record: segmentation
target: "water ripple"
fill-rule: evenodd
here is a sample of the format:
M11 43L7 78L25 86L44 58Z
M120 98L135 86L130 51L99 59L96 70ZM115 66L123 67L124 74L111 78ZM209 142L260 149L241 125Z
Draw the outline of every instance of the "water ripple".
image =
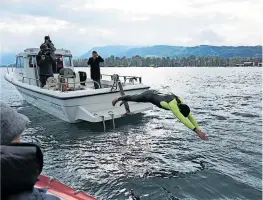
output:
M32 122L29 128L23 134L23 140L37 143L42 147L44 154L44 173L50 176L54 176L65 183L94 195L99 199L134 199L149 200L174 199L261 199L262 187L261 179L262 175L262 118L261 69L257 68L165 68L161 69L137 68L118 68L119 74L133 74L142 75L145 83L151 85L156 89L172 92L182 97L191 108L192 112L202 128L206 131L210 139L208 142L203 142L191 131L187 129L175 119L172 113L156 108L152 111L147 111L141 116L118 120L116 130L110 130L104 133L101 125L94 126L88 123L70 124L61 121L23 102L22 98L12 86L1 80L2 88L1 92L9 95L1 95L1 99L28 116ZM111 73L112 68L103 68L103 73Z

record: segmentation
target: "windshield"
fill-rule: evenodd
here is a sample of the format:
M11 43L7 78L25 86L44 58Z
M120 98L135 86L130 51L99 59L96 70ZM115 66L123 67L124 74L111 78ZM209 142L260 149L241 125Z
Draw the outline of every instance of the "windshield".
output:
M63 58L65 66L66 67L72 67L72 57L68 56L64 56L64 60Z

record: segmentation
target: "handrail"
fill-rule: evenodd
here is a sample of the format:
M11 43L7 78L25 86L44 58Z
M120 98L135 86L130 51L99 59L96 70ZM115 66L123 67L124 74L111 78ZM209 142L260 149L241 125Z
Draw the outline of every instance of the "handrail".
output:
M10 64L6 66L8 75L10 72L9 73L9 68L12 68L12 73L14 71L13 68L13 64Z
M26 77L23 76L22 79L22 83L24 83L24 79L28 79L29 81L29 85L31 85L31 80L34 80L39 82L41 80L37 79Z
M69 83L68 81L63 83L64 82L58 82L58 84L61 84L60 90L61 92L65 91L63 86L71 84L75 85L74 86L73 88L75 89L76 88L75 86L76 84L87 83L94 83L98 85L99 89L100 89L102 88L100 84L96 81L92 80L90 81L83 81L75 82L75 79L73 83ZM66 77L67 79L72 76L67 76L69 77L61 75L60 78L64 78Z
M129 76L117 75L120 77L134 78L140 78L142 77L136 76ZM107 74L102 74L100 75L107 76L111 76L113 75Z
M118 77L123 77L124 78L124 82L125 84L127 79L133 80L131 79L136 79L136 81L138 77L140 85L142 82L142 77L136 76L122 76L118 75ZM105 74L100 74L103 76L108 76L113 77L114 73L113 75Z
M85 81L75 82L75 81L74 79L74 83L67 83L69 82L65 83L59 83L62 84L77 84L84 83L88 83L92 82L97 84L99 87L100 90L101 86L98 82L93 80L89 81ZM72 78L75 79L74 76L70 75L66 76L64 75L60 75L60 78L64 78L68 80L68 78Z
M96 81L92 81L94 80L90 81L83 81L71 83L65 82L67 83L58 83L64 85L68 84L72 84L85 83L94 83L95 82L99 87L101 90L101 85ZM31 80L39 81L41 80L33 78L25 77L23 75L22 79L22 83L24 83L24 79L29 79L30 80L29 85L31 85Z
M26 77L23 76L23 80L24 78L29 79L40 81L38 80L40 79L37 79Z
M69 85L69 84L73 84L75 86L72 88L76 89L75 84L88 83L86 84L90 83L94 83L98 85L99 89L102 89L101 84L99 84L99 82L92 80L87 81L83 81L75 82L75 77L73 75L63 76L65 75L60 75L60 79L61 78L67 79L67 82L63 83L64 82L58 82L58 84L61 84L60 91L64 91L62 86ZM140 84L141 82L141 77L132 76L119 76L118 74L118 78L121 77L125 78L124 79L124 84L126 81L127 77L129 78L127 79L138 78L139 78ZM22 79L22 83L24 83L24 79L28 79L29 81L29 85L31 85L31 80L34 80L38 82L39 84L40 80L39 79L31 78L23 76ZM69 78L73 78L74 80L74 82L73 83L69 83L68 80ZM102 74L105 76L111 76L111 77L114 75ZM114 83L116 82L117 84L117 80L114 80ZM112 86L111 91L113 88ZM113 87L114 85L113 83Z
M100 90L102 88L100 84L96 81L79 81L81 82L70 83L66 82L68 83L58 83L61 84L60 91L63 92L64 92L63 89L62 85L63 85L66 86L64 85L74 84L74 85L78 83L96 83L99 87ZM75 85L73 88L75 89Z
M101 89L101 85L96 81L93 80L93 82L97 84L99 87L99 89Z
M96 81L79 81L81 82L68 83L69 82L63 83L58 83L61 84L66 84L64 85L69 84L73 84L76 83L74 84L83 83L94 83L95 82L99 87L100 89L101 87L101 85Z

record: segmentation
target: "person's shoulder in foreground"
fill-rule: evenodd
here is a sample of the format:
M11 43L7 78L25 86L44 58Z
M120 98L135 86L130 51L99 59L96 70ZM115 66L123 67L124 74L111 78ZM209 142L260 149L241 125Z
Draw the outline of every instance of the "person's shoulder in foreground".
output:
M35 144L27 143L20 143L20 137L23 132L27 127L30 121L26 116L17 112L5 103L0 102L1 122L1 127L0 131L1 143L0 147L1 151L1 199L19 199L23 200L34 199L45 199L60 200L57 197L48 195L40 189L34 188L35 183L38 181L38 177L42 171L43 165L43 155L41 150L39 146Z

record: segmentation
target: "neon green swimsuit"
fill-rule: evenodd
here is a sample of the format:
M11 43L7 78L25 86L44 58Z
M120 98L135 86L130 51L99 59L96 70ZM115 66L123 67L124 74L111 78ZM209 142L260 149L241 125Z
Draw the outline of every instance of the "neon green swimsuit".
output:
M186 126L191 130L200 129L196 121L191 113L189 114L187 118L183 116L179 109L177 99L181 104L185 104L184 103L180 97L178 97L171 93L172 94L165 94L161 93L156 90L148 90L140 94L132 95L126 95L118 98L118 101L126 101L141 102L145 102L145 103L149 102L159 107L160 108L167 110L171 110L174 115L175 116Z
M174 99L168 103L164 101L161 101L160 104L164 109L171 110L174 115L175 116L186 126L190 129L192 130L196 128L196 129L200 130L198 123L196 121L191 113L189 115L187 118L183 116L178 107L178 101L177 103L176 99ZM178 97L180 100L183 105L184 103L180 97Z

